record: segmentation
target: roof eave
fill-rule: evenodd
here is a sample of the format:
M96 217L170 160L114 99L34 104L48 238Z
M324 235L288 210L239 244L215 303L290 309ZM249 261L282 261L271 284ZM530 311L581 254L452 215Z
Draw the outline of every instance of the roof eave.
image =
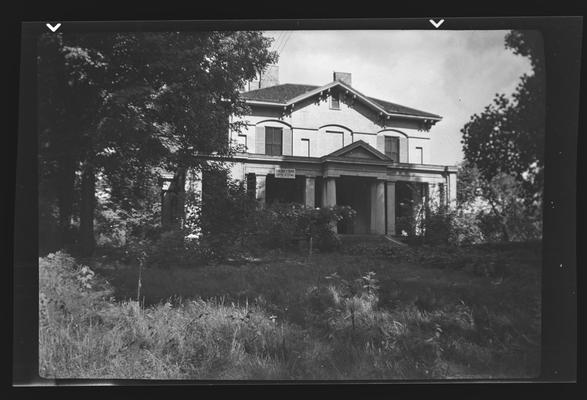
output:
M286 105L286 103L279 103L266 101L254 100L249 100L245 99L244 101L248 104L260 105L267 106L282 107Z
M425 116L409 114L395 113L389 112L379 105L355 89L343 83L338 81L339 85L347 90L351 91L359 97L365 102L373 107L377 109L383 114L387 116L410 118L426 120L434 120L439 121L443 118L440 116L434 116L436 117L429 116Z
M284 103L255 100L249 100L245 99L245 103L258 105L278 107L288 107L300 101L330 89L335 86L340 86L354 94L367 104L376 109L383 115L391 117L413 119L438 121L442 120L442 116L427 116L387 112L385 109L362 94L355 89L339 81L334 81L325 85L299 95Z

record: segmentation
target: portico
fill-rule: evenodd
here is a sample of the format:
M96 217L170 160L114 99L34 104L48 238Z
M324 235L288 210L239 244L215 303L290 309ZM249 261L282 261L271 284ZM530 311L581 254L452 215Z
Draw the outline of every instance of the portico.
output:
M318 158L283 156L281 160L261 155L249 155L244 159L240 160L243 164L242 172L247 176L246 182L255 182L255 197L262 207L267 201L268 186L278 181L280 185L289 185L291 189L279 191L292 193L289 198L282 198L281 201L297 201L311 207L327 207L337 205L348 205L358 213L351 225L341 225L334 227L339 233L393 235L397 234L396 229L397 199L396 182L408 182L423 184L425 188L420 193L429 194L428 185L449 186L449 175L457 172L440 166L401 164L391 161L376 149L361 141L357 141L326 156ZM295 176L279 177L281 169L295 171ZM444 189L443 194L448 195L448 191ZM443 201L450 201L448 197Z

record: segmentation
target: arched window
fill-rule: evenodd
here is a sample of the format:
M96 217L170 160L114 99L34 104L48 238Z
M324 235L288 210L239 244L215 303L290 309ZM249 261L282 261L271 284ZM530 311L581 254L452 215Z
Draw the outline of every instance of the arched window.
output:
M269 127L265 127L265 154L270 155L283 155L283 150L282 148L283 144L283 128L271 127L267 126Z
M255 141L254 152L258 154L264 154L274 156L288 156L292 155L293 139L293 134L290 126L279 121L268 120L258 123L255 128Z
M377 140L377 149L389 157L395 162L402 163L408 162L408 137L402 132L395 130L386 130L378 133Z
M391 136L385 136L385 142L384 146L385 146L384 150L385 154L386 155L391 158L394 162L399 162L399 137Z

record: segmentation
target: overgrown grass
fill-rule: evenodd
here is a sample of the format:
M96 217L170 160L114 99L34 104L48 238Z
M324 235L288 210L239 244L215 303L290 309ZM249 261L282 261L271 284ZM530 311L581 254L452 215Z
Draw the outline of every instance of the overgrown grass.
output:
M536 376L539 370L540 316L540 246L479 247L461 248L440 247L392 248L379 244L378 249L363 245L353 248L347 247L344 254L316 254L309 263L297 254L273 253L255 261L192 268L146 269L142 275L143 308L136 301L138 270L134 267L111 268L112 261L94 259L91 264L95 276L66 254L58 253L40 260L40 372L43 377L80 378L236 379L356 379L515 378ZM373 286L364 285L367 272L373 272Z

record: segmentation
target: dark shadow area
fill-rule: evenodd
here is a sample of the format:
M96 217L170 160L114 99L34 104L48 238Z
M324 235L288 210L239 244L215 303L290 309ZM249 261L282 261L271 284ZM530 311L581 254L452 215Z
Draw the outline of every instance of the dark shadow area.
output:
M337 204L349 206L358 213L352 222L339 222L338 227L338 232L342 234L368 234L370 231L370 214L371 210L370 201L370 189L371 179L343 176L337 180L336 192Z

